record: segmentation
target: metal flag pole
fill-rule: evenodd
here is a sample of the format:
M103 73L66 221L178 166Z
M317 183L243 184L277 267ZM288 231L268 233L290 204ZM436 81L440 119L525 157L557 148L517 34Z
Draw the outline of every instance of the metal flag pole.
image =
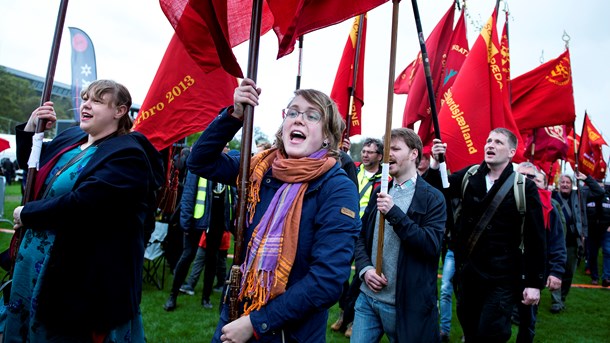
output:
M234 255L233 264L230 271L229 304L229 316L230 322L239 318L238 300L241 284L242 274L239 267L242 263L242 247L244 236L244 231L247 224L246 220L247 194L251 154L251 149L253 133L253 121L254 107L250 105L244 105L244 121L242 129L242 135L239 180L238 204L237 213L237 223L234 244ZM249 47L247 77L256 82L258 67L258 62L263 0L253 0Z
M435 138L441 140L440 130L437 111L434 91L433 88L429 57L428 56L418 8L416 0L412 0L412 4L415 20L419 40L422 59L425 73L427 89L431 112L431 116L435 133ZM438 155L439 169L441 176L443 187L448 188L449 186L447 174L447 169L444 155Z
M388 193L389 163L389 149L391 137L392 117L393 101L394 97L393 88L395 76L397 38L399 5L399 0L393 0L391 43L388 83L387 100L386 123L384 139L384 150L382 166L381 188L381 192ZM382 268L384 235L385 221L384 216L380 211L379 216L378 236L377 247L376 264L375 268L378 275L382 275Z
M298 56L298 68L296 80L296 90L300 89L302 72L303 51L303 35L299 37L298 42L299 55Z

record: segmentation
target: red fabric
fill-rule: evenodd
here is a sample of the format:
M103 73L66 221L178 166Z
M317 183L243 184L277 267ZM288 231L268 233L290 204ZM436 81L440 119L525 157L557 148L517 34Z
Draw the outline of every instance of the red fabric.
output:
M581 144L579 150L579 171L596 179L603 179L606 172L606 165L602 153L602 145L608 145L597 129L592 124L586 112L581 137Z
M524 145L511 113L506 93L506 81L501 69L501 55L496 26L496 11L484 27L464 63L451 89L444 94L444 101L439 114L439 122L442 138L450 147L447 151L447 163L450 170L455 171L476 163L480 163L484 157L484 145L491 129L502 127L512 131L518 138L518 149L513 161L518 162L523 160Z
M353 87L353 76L355 63L356 51L360 21L360 16L356 17L345 46L342 57L339 64L332 90L330 96L337 104L340 113L348 126L347 130L350 137L361 134L361 119L362 107L364 103L364 96L363 92L366 33L367 21L365 14L362 23L358 66L356 84L352 108L349 110L350 92ZM345 117L349 114L349 120Z
M219 248L220 251L225 251L229 249L230 247L231 237L231 233L228 231L224 231L223 234ZM203 232L203 233L200 239L198 246L205 249L206 247L206 232Z
M511 79L510 70L510 62L509 39L509 30L508 25L509 21L509 12L505 10L505 24L503 25L503 29L500 40L502 61L501 66L504 76L509 84Z
M273 28L278 38L279 45L278 58L282 57L292 52L297 38L305 34L340 22L366 12L388 1L389 0L369 0L349 1L349 2L338 0L266 0L274 17L274 21Z
M417 64L412 68L407 67L396 80L394 88L404 88L405 86L396 86L396 84L406 82L410 84L408 87L408 95L403 115L403 119L402 126L412 128L414 123L430 116L431 112L425 73L421 53L417 57ZM453 24L455 9L453 2L449 9L432 31L426 41L426 49L429 59L431 76L433 85L437 90L440 82L442 71L442 66L448 50L453 30ZM435 95L437 109L440 102L440 97L436 93ZM408 78L404 77L407 75L411 76Z
M206 72L199 67L187 52L177 34L175 34L168 47L135 122L134 129L144 134L158 150L162 150L180 139L197 132L203 131L213 119L217 116L220 109L233 103L233 91L237 86L237 79L220 68Z
M553 206L551 200L551 192L547 190L538 188L539 195L542 205L543 214L544 226L546 230L550 230L550 215L553 208Z
M527 149L526 147L525 155L528 159L541 162L554 162L558 159L565 160L568 152L568 139L565 125L556 125L558 126L553 126L535 129L527 134L527 139L522 131L522 136L526 143ZM533 156L531 149L533 143L535 148Z
M444 94L453 84L457 75L463 64L468 54L469 50L466 32L465 15L463 10L453 31L444 63L442 69L442 75L436 92L438 104L437 108L440 112L441 102ZM429 116L421 120L418 132L418 134L422 140L424 147L432 145L432 142L435 137L432 116Z
M566 157L566 161L569 162L573 169L575 169L576 157L575 157L579 147L580 143L580 137L577 133L576 135L573 125L569 125L571 126L566 126L566 130L568 133L567 137L568 139L567 144L568 142L568 148Z
M511 84L512 104L512 109L515 120L520 130L573 123L576 118L573 92L569 50L567 50L557 58L549 61L530 71L514 79Z

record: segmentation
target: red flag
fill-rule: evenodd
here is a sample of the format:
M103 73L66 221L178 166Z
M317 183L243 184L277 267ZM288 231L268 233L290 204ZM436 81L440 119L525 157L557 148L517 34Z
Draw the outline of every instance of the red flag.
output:
M568 139L565 125L558 125L549 127L534 129L527 138L525 136L522 131L522 135L527 147L525 154L526 158L534 160L534 164L539 165L543 162L547 162L552 163L559 159L566 159L568 148ZM532 144L534 144L535 151L532 157L531 148Z
M505 79L507 83L510 83L510 64L509 41L509 30L508 26L509 12L505 10L505 24L504 24L500 42L501 48L502 64L501 62L502 69L503 74L504 72ZM506 95L508 96L510 93L507 92Z
M567 149L566 161L569 162L573 169L577 169L575 168L576 162L576 155L579 148L580 141L580 137L577 133L576 135L573 125L567 126L566 124L566 131L568 132L567 137L568 151Z
M581 136L581 144L579 150L579 170L584 174L589 175L596 179L603 179L606 172L606 167L602 152L602 145L608 145L597 129L592 124L587 114L585 113L583 128Z
M430 105L427 88L426 79L421 53L417 57L417 63L410 71L408 67L401 73L395 82L395 89L408 88L408 95L404 111L402 126L412 128L414 123L427 117L430 116ZM438 89L440 82L443 62L447 52L453 29L453 22L455 10L453 2L449 9L432 31L426 42L426 48L429 59L433 86ZM437 108L441 100L435 95ZM404 86L399 84L406 82L410 85ZM413 77L407 79L404 75L409 75Z
M575 111L569 50L565 50L558 58L551 60L528 72L512 80L511 90L512 96L512 111L518 126L521 130L531 128L543 127L553 125L572 124L575 119Z
M466 30L465 17L464 11L462 11L455 28L452 33L450 42L443 63L441 78L436 90L437 108L440 109L442 102L442 95L452 86L459 71L469 52ZM421 120L418 132L418 134L422 140L424 146L431 146L434 138L434 131L432 117L429 116Z
M305 34L340 22L366 12L388 1L389 0L367 0L351 1L347 2L338 0L267 0L270 9L273 13L274 19L274 23L273 28L278 38L279 44L278 59L292 52L297 38Z
M513 160L517 162L523 159L524 146L511 113L507 100L506 91L506 81L501 69L501 61L502 57L497 33L496 24L497 13L494 11L466 59L451 89L444 93L443 97L444 101L439 114L439 123L443 139L450 147L447 151L447 162L449 169L454 171L482 161L484 156L483 148L490 131L495 128L503 127L511 131L516 135L519 142L517 152Z
M361 32L357 76L353 102L351 110L349 109L350 95L350 90L354 87L353 80L358 37L358 32L360 24L360 16L356 17L349 36L347 40L337 72L330 97L337 103L339 111L347 124L350 137L361 134L361 110L364 103L363 89L364 73L364 64L367 20L364 14L362 23ZM349 113L349 119L345 118Z
M207 73L202 70L189 55L176 33L172 38L135 122L134 129L144 134L159 151L182 138L196 132L203 131L213 119L217 116L220 109L233 103L233 91L237 86L237 80L223 69L219 67Z

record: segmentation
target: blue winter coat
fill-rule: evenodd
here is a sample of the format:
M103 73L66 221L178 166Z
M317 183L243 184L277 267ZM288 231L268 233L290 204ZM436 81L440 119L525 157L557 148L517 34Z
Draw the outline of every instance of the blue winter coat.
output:
M258 311L254 311L249 315L254 329L264 342L282 341L282 330L287 341L308 342L325 342L328 309L339 299L344 281L348 280L354 246L361 224L358 214L358 192L338 163L325 174L310 183L304 197L299 232L298 246L293 266L288 281L286 292L271 300ZM223 148L241 127L243 122L231 116L224 110L219 117L214 120L193 146L187 165L192 173L230 185L235 185L239 169L239 156L231 156L222 153ZM261 184L260 197L252 223L244 232L244 256L247 243L274 195L283 183L267 172ZM214 341L219 341L220 330L228 321L228 305L224 304Z
M142 134L134 132L129 134L111 138L99 144L96 151L77 178L71 192L52 198L27 202L21 213L21 219L25 226L34 230L55 230L56 234L48 268L41 287L39 314L44 324L60 330L78 330L103 332L134 318L138 315L141 296L144 247L144 232L153 232L156 207L155 193L163 183L164 176L161 156ZM63 149L86 140L87 134L77 126L66 130L50 142L44 143L40 161L41 167ZM23 132L23 124L17 127L17 154L19 165L25 166L31 150L33 132Z

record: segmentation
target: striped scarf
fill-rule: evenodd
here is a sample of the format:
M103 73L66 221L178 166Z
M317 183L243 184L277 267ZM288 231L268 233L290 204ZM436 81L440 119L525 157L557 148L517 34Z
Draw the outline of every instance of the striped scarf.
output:
M337 162L335 158L327 157L327 150L323 149L318 151L306 158L294 159L286 158L276 149L270 149L254 156L251 163L248 196L249 223L251 223L257 205L260 200L259 194L261 183L266 172L271 166L273 177L285 182L276 192L260 221L254 230L248 245L245 262L241 266L241 271L243 275L239 300L244 302L244 315L248 315L251 311L258 310L270 300L285 292L288 279L295 258L298 242L299 228L303 199L308 186L308 182L321 176L333 167Z

